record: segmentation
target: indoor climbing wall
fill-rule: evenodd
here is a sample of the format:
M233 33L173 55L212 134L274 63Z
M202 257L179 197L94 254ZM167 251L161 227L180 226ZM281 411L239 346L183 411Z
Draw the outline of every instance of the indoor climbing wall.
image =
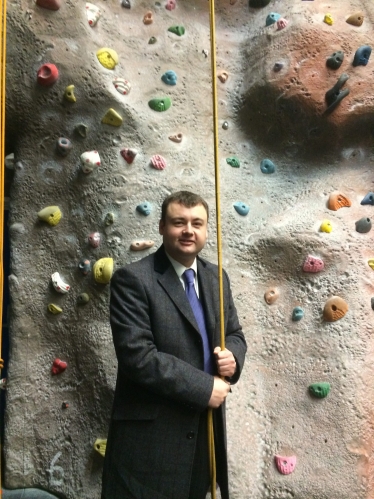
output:
M227 404L231 499L361 499L374 497L373 428L372 404L374 399L373 371L374 255L371 221L374 205L373 150L374 130L374 62L370 57L373 42L374 7L369 0L235 0L217 0L216 11L219 130L223 256L249 347L246 367ZM208 2L204 0L97 0L94 4L68 0L19 0L8 5L7 136L8 166L14 170L9 227L12 247L10 285L12 300L10 362L8 368L5 461L6 488L41 488L67 499L99 499L101 472L117 366L108 321L109 283L113 270L153 252L161 242L157 227L162 199L178 189L194 190L206 198L212 208L210 239L202 256L216 260L211 80Z

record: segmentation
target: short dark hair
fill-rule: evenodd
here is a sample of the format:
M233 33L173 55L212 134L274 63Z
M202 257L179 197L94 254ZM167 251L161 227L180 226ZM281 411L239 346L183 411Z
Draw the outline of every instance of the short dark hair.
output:
M190 208L201 204L205 208L207 215L207 220L209 217L209 208L207 203L200 195L187 191L180 191L173 193L166 197L163 202L161 210L161 219L164 223L166 219L166 214L169 204L174 203L178 203Z

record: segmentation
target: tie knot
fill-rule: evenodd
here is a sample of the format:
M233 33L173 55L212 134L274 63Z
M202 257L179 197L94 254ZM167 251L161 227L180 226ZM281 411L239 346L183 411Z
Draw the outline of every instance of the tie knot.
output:
M195 271L192 269L186 269L184 273L185 281L186 279L187 284L193 284L194 282L195 275Z

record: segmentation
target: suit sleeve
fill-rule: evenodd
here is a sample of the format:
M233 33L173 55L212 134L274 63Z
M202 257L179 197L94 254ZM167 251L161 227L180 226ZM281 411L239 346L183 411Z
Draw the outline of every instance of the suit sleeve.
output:
M232 384L236 383L239 379L243 368L247 346L245 338L240 324L238 318L236 308L233 301L229 278L226 271L222 271L227 289L226 294L228 302L228 306L225 307L227 312L227 319L225 318L226 327L225 330L225 347L232 352L235 358L237 366L235 374L229 379L230 383Z
M189 408L202 411L208 406L213 387L213 377L182 360L170 354L157 350L151 328L149 299L142 280L129 269L125 267L116 272L111 281L110 318L114 344L118 361L119 371L119 376L124 376L128 379L155 394L188 406Z

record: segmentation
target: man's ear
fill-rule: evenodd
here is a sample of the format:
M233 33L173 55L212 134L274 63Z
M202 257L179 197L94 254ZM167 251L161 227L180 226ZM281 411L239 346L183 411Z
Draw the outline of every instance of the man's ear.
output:
M164 229L165 224L164 223L162 219L160 219L159 224L159 234L162 235L163 235Z

